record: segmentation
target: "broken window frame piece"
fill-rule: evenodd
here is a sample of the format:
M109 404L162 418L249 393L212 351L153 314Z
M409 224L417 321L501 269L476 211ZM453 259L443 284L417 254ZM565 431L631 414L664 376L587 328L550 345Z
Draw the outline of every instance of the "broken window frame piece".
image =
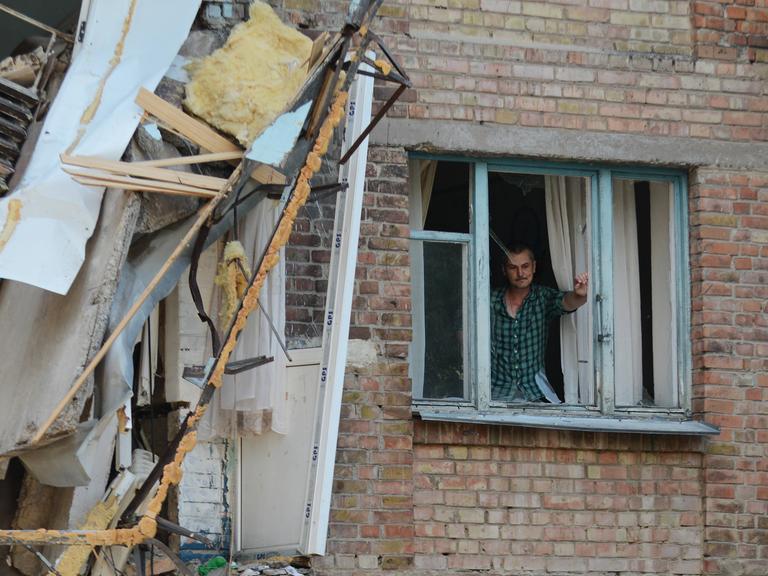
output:
M332 489L347 351L365 180L368 146L365 130L371 125L371 113L373 97L373 79L359 74L347 107L347 128L342 149L346 152L356 146L348 161L340 166L339 181L348 185L342 198L337 199L322 342L323 351L318 380L320 402L317 407L316 430L311 455L310 481L305 510L305 522L301 540L302 552L306 554L324 554L329 524ZM362 63L361 69L371 68Z
M471 218L469 234L424 231L412 220L411 233L413 261L417 266L420 261L413 247L426 241L468 243L470 256L469 281L466 300L470 302L468 323L474 330L464 332L469 343L465 364L469 372L469 391L464 400L443 400L418 398L423 372L423 347L424 323L421 269L411 266L414 285L414 337L412 345L412 377L414 381L414 408L423 419L506 424L551 428L690 434L713 434L718 432L715 427L691 420L690 282L688 276L688 249L687 179L684 172L657 168L614 167L515 160L477 160L457 157L412 153L411 161L414 165L423 160L432 160L468 163L470 172L469 211ZM492 401L491 394L490 337L490 245L488 176L497 173L567 176L588 178L591 216L590 292L594 313L592 335L595 405L558 405L535 403L509 403ZM677 395L675 407L645 406L618 406L615 399L618 391L632 384L615 365L613 255L613 197L617 180L647 181L667 183L671 191L674 280L672 287L672 309L676 311L674 340L677 352L674 381L666 383ZM411 208L422 201L412 195L421 188L412 185ZM411 166L412 181L419 171Z

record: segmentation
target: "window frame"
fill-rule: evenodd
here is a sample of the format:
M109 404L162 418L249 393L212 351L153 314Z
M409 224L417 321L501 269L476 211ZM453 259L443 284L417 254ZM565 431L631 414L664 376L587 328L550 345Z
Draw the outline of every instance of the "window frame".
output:
M439 241L468 243L470 267L468 293L469 356L464 363L469 373L469 394L465 401L413 398L414 411L433 419L505 423L510 413L536 418L581 416L615 420L628 419L660 418L680 422L691 418L692 354L690 316L691 307L689 265L688 210L688 182L685 170L619 165L584 164L521 159L469 157L411 152L408 160L414 166L421 160L449 161L469 164L469 234L411 229L410 239L416 241ZM489 200L488 177L491 172L584 177L589 178L591 287L590 292L593 308L594 405L544 405L537 403L508 404L491 400L491 370L490 353L480 354L480 350L490 350L490 273ZM613 179L665 182L669 184L673 195L671 220L674 237L674 308L676 312L676 378L678 408L647 406L616 407L615 403L616 377L614 363L613 320ZM684 433L716 433L716 428L706 425L708 430ZM608 425L608 429L622 429L621 425ZM419 322L415 318L413 330L419 330ZM555 427L574 428L579 426L555 425ZM419 280L414 273L415 289Z

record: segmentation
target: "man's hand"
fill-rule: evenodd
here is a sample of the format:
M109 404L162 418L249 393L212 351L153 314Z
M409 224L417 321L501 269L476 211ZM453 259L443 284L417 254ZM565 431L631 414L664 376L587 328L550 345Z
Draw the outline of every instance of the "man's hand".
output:
M574 289L573 291L577 296L586 298L588 294L589 273L585 272L584 273L577 275L574 280Z
M574 290L566 293L563 299L563 305L564 309L570 312L577 309L587 301L589 276L586 272L575 277L574 282Z

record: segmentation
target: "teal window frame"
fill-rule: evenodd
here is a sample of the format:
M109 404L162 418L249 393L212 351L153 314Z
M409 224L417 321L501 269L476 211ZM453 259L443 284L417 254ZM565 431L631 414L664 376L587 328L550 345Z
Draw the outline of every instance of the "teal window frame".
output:
M414 410L440 420L482 421L504 423L501 413L525 413L532 417L552 415L587 416L612 419L619 423L621 419L664 418L681 422L691 418L692 351L691 346L687 174L684 170L591 164L566 163L520 159L475 158L414 152L409 155L410 160L432 160L468 163L470 170L470 234L412 230L409 238L416 240L459 242L468 245L470 266L468 291L469 355L466 368L470 371L468 397L463 401L414 398ZM490 172L588 177L590 185L591 233L591 297L600 300L599 306L593 300L593 335L595 405L502 404L491 400L490 381L490 261L488 177ZM673 230L675 247L674 308L676 312L676 370L678 405L674 408L648 406L616 407L615 400L617 379L614 364L613 321L613 183L614 179L664 182L670 184L674 198ZM709 427L692 433L714 433L715 428Z

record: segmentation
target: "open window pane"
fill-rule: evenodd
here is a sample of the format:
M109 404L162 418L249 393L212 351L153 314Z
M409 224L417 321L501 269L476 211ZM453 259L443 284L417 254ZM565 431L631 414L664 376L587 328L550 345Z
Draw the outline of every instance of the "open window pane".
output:
M469 233L469 172L470 164L461 162L451 162L432 160L420 160L417 164L419 193L415 203L411 207L411 220L414 228L431 231Z
M499 374L502 365L509 364L509 359L501 357L504 344L499 341L502 332L492 319L505 316L503 310L494 314L494 302L508 285L504 270L506 260L505 249L515 245L523 245L532 249L536 263L533 283L547 290L570 291L576 274L590 271L589 178L493 172L489 176L490 250L492 337L492 378L491 396L493 400L508 401L516 399L508 394ZM536 363L536 384L529 383L534 392L538 389L551 402L564 402L568 404L593 405L595 400L593 379L591 314L590 303L573 313L550 318L544 334L545 345L542 357L533 359L520 352L520 361L529 367ZM535 327L527 327L517 338L526 338ZM548 393L547 383L554 394ZM535 378L529 373L527 380Z
M415 313L421 315L420 322L423 326L423 372L413 375L422 382L421 397L432 399L467 399L467 373L466 362L467 354L466 289L467 285L466 270L466 258L467 246L463 244L442 242L420 242L423 255L423 299L416 307Z
M673 190L670 183L615 179L613 184L614 251L613 256L614 298L615 369L616 406L638 406L675 407L679 405L676 374L676 363L675 270Z

